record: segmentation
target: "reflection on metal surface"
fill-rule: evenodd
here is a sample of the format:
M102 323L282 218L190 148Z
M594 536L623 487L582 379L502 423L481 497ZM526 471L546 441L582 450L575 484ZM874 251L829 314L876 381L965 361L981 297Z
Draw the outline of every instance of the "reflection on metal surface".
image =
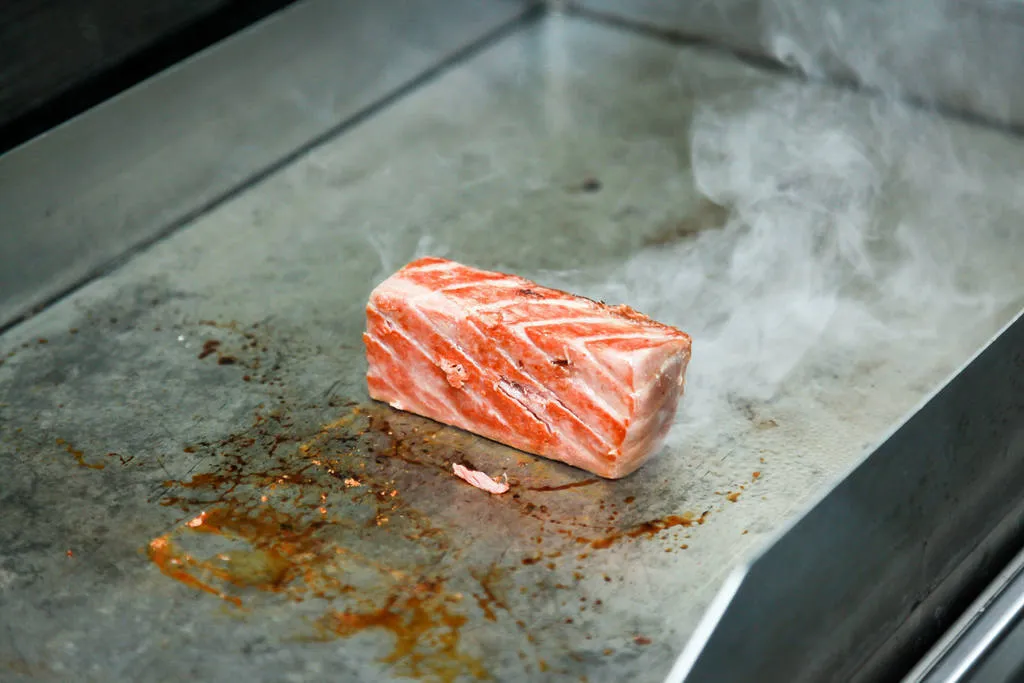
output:
M0 125L0 154L17 146L229 36L287 6L297 0L148 0L144 3L126 3L119 0L50 0L42 2L0 2Z
M1024 678L1024 620L1019 619L998 642L993 649L976 667L972 668L966 679L970 683L1020 683Z
M1020 553L980 597L920 664L904 678L904 683L953 683L966 679L975 680L975 673L983 667L982 659L992 659L993 652L1002 646L1008 632L1020 619L1024 610L1024 553Z
M1024 512L1019 492L1024 489L1024 315L1015 320L833 490L727 585L719 599L717 613L710 614L670 677L669 681L757 681L874 680L889 678L917 654L914 650L945 626L947 609L961 601L973 578L990 575L1020 542Z
M93 275L132 248L160 236L247 181L334 130L342 123L521 16L527 3L465 0L391 3L306 0L0 157L0 223L5 235L0 260L0 328Z

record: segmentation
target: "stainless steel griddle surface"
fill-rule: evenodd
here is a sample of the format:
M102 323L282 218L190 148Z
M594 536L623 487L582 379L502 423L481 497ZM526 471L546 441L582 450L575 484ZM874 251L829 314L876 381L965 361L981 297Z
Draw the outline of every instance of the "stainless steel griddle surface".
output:
M817 497L1019 308L1023 273L1010 267L1016 234L1006 230L1004 248L979 248L964 268L992 288L988 313L972 300L971 326L958 326L956 301L892 313L918 334L860 343L844 334L853 303L826 311L814 342L766 394L721 392L751 368L725 355L718 317L743 305L715 287L736 264L714 258L716 240L741 239L724 224L744 207L718 209L701 199L691 165L690 122L697 102L715 102L723 120L755 110L764 92L823 103L808 113L869 145L875 105L851 95L814 91L716 54L676 47L569 18L551 18L522 30L325 145L0 338L0 445L5 471L0 493L0 678L7 680L193 680L228 681L508 680L661 681L729 569ZM666 451L625 481L606 482L368 402L363 381L363 308L371 286L414 256L430 252L630 304L694 334L694 359L686 404ZM943 124L956 163L976 165L971 201L1007 225L1020 223L1022 208L1002 191L1024 164L1024 145L989 133ZM934 221L937 237L951 230L923 187L944 182L938 167L925 184L897 173L886 181L899 193L877 204L878 221ZM503 497L489 497L449 475L451 461L510 476L514 489ZM881 233L873 248L895 250L903 233ZM704 271L694 274L694 253L707 247ZM926 137L932 129L924 118L906 128Z

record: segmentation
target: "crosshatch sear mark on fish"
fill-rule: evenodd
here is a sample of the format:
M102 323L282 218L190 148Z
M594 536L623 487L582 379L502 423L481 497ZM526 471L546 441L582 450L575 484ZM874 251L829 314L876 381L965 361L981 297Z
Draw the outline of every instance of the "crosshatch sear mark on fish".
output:
M448 260L426 257L410 263L373 290L367 308L367 330L364 337L369 364L367 379L370 396L397 409L419 414L527 452L564 462L609 479L622 478L641 466L662 444L674 418L690 356L690 338L685 333L657 322L625 305L611 306L539 285L512 275L478 270Z

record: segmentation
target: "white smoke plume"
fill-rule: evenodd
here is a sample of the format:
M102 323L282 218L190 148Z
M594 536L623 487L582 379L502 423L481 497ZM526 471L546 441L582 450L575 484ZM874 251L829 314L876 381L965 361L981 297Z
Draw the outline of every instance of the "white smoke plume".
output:
M1024 286L1020 263L1024 249L1024 197L1014 191L1024 179L1024 158L997 157L998 136L974 130L951 136L948 123L902 105L804 83L784 82L744 96L705 101L696 112L690 129L693 180L700 195L729 211L724 226L704 229L695 238L640 251L589 293L611 301L622 301L691 333L695 340L686 403L679 420L690 438L724 433L741 405L772 400L790 381L815 381L811 367L840 376L855 390L857 367L897 354L931 368L954 348L966 358L998 318L1021 304Z
M1024 122L1024 90L1020 89L1019 64L1024 52L1022 22L1024 7L1012 1L907 0L903 2L848 2L844 0L765 0L757 3L760 26L760 43L769 55L803 73L816 77L839 78L862 84L891 98L912 97L927 104L941 105L1002 123Z

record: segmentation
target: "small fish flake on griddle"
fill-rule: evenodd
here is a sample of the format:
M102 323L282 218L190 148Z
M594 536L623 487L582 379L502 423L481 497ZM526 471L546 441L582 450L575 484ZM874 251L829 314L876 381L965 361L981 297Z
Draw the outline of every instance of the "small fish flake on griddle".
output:
M492 494L499 495L508 491L510 487L507 481L507 475L503 474L502 481L499 481L482 472L470 469L458 463L452 464L454 474L471 485Z

